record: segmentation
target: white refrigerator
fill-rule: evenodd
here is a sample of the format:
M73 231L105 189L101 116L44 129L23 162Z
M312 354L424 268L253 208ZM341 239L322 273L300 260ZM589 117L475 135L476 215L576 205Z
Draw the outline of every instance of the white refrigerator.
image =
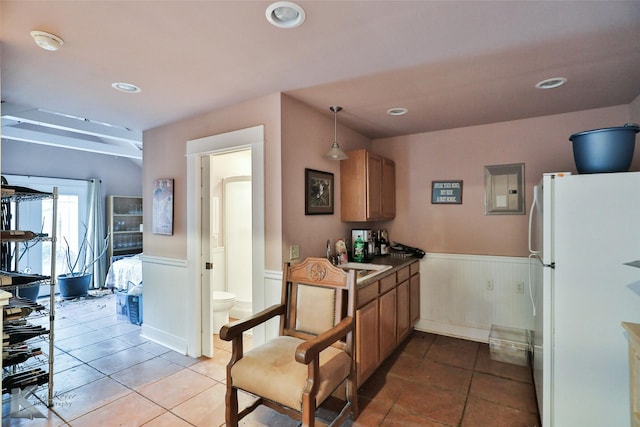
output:
M640 269L624 264L640 258L640 172L574 175L566 173L544 174L542 181L534 189L534 201L530 211L530 283L535 322L533 334L533 362L534 379L541 419L543 427L589 427L626 426L630 425L628 352L626 331L620 326L623 321L640 323Z

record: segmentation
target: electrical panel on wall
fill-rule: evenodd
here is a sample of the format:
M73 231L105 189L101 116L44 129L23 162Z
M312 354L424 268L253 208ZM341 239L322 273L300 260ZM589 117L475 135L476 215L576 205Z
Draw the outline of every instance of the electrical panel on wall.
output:
M525 214L524 181L524 163L517 164L488 166L485 167L485 214Z

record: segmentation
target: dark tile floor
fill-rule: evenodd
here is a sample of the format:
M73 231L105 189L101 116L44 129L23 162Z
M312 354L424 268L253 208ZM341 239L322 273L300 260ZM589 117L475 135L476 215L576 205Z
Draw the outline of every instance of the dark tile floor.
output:
M12 417L9 395L3 397L3 426L147 426L224 426L225 366L230 356L230 343L215 339L216 354L212 359L187 357L147 340L140 335L140 328L115 314L115 295L109 295L57 304L54 379L55 398L53 407L49 409L31 395L30 399L43 414L44 418L29 419ZM528 368L496 362L490 359L488 345L474 342L418 332L414 333L359 390L360 414L356 421L347 421L344 426L438 426L527 427L539 425L534 390ZM270 426L297 427L299 423L262 406L240 422L244 426ZM251 348L251 336L245 336L245 351Z
M540 426L534 388L529 368L493 361L487 344L424 333L415 331L401 348L397 350L359 390L360 415L353 426L400 426L525 427Z

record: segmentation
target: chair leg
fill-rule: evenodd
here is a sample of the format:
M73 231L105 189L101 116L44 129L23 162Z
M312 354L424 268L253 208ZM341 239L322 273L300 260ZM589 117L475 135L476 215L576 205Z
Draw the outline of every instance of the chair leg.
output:
M302 399L302 427L315 427L315 415L316 411L315 396L312 398L308 393L304 393Z
M237 389L228 384L225 398L226 402L226 410L225 414L226 424L227 427L238 427L238 398Z
M355 386L355 382L353 378L351 378L347 381L346 388L347 386L346 395L347 399L349 399L351 403L352 417L354 421L355 421L359 414L358 407L358 399L357 390Z

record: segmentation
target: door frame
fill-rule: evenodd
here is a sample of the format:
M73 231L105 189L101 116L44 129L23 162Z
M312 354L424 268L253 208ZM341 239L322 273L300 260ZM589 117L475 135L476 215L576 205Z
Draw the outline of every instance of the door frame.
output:
M202 182L201 157L227 153L244 149L251 149L251 166L253 182L252 189L252 225L253 233L252 256L252 308L254 313L264 309L265 232L265 199L264 190L265 186L264 161L264 125L252 127L188 141L186 145L187 171L187 259L186 320L187 354L196 357L213 354L212 346L208 344L204 349L202 343L209 343L213 334L209 318L202 315L203 308L208 309L212 293L210 281L202 281L202 274L205 266L201 256L202 202L201 196ZM262 325L253 329L253 340L264 341L265 329Z

